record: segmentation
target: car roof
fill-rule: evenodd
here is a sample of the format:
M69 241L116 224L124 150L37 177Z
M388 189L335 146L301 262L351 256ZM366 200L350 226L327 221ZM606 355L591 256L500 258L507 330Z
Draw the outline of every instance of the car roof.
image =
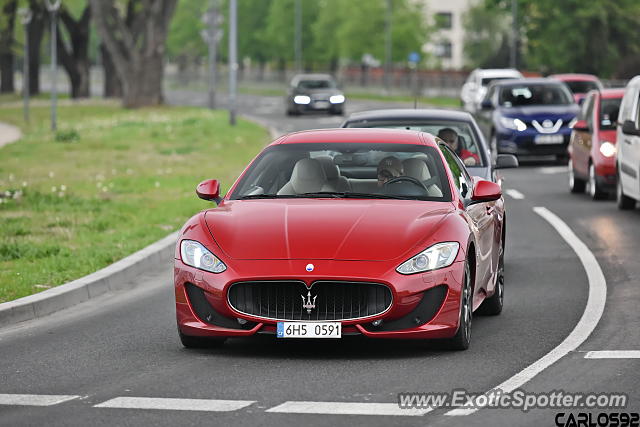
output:
M490 84L493 86L508 86L524 84L554 84L563 85L563 83L557 79L540 77L534 77L532 78L528 78L512 79L495 81Z
M379 110L372 110L353 113L346 119L345 123L356 121L373 121L413 119L430 119L469 122L474 121L470 113L455 110L435 109L381 109Z
M566 73L562 74L554 74L547 77L563 81L599 81L598 77L594 75L589 74L575 73Z
M334 80L333 76L329 74L322 74L319 73L315 74L299 74L295 75L292 79L292 81L309 80Z
M511 76L522 76L521 72L515 69L511 69L507 68L508 69L476 69L475 71L479 74L481 78L486 77Z
M283 136L274 141L271 145L284 144L311 143L389 143L437 146L435 137L429 134L417 131L391 129L357 128L340 128L336 129L325 129L309 130L291 133Z
M624 88L606 88L608 89L604 89L600 90L601 96L601 97L605 99L609 99L622 98L624 94L625 90Z

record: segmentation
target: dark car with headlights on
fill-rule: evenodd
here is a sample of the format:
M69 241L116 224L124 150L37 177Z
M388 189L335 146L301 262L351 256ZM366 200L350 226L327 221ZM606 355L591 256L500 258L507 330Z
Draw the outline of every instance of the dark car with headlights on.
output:
M557 80L545 78L506 80L491 85L481 105L481 110L477 116L478 122L489 141L492 152L512 154L530 160L540 160L554 158L565 162L567 155L567 147L571 134L570 124L574 121L579 111L579 106L575 103L571 93L565 84Z
M343 93L332 76L327 74L300 74L293 77L289 86L286 99L286 109L287 115L297 115L308 112L326 112L333 114L341 115L344 111L345 97Z

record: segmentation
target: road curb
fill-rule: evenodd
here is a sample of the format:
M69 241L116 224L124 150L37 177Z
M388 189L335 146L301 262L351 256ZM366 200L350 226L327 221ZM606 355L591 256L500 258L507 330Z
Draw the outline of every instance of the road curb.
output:
M154 267L164 264L168 264L174 257L174 250L179 231L177 231L162 239L98 271L73 281L39 293L8 302L0 304L0 325L5 326L42 317L86 301L112 291L122 290L136 287L135 279L142 273Z

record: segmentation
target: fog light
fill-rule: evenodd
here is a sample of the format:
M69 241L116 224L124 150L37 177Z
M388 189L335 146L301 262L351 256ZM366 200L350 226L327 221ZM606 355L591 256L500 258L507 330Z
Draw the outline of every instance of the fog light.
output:
M381 325L382 321L382 319L380 319L373 321L372 324L374 327L377 327Z
M246 319L238 318L237 319L237 320L240 325L244 325L248 322L247 321Z

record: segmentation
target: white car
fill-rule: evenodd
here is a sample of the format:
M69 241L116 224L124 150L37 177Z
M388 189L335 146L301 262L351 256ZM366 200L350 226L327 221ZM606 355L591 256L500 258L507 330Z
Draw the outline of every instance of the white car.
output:
M633 209L640 198L640 86L640 75L633 78L626 87L618 117L617 136L617 158L616 162L618 179L617 180L617 204L620 209Z
M472 114L476 113L486 93L488 85L494 80L507 79L518 79L524 77L518 70L512 69L476 69L471 72L461 90L461 102L464 109Z

